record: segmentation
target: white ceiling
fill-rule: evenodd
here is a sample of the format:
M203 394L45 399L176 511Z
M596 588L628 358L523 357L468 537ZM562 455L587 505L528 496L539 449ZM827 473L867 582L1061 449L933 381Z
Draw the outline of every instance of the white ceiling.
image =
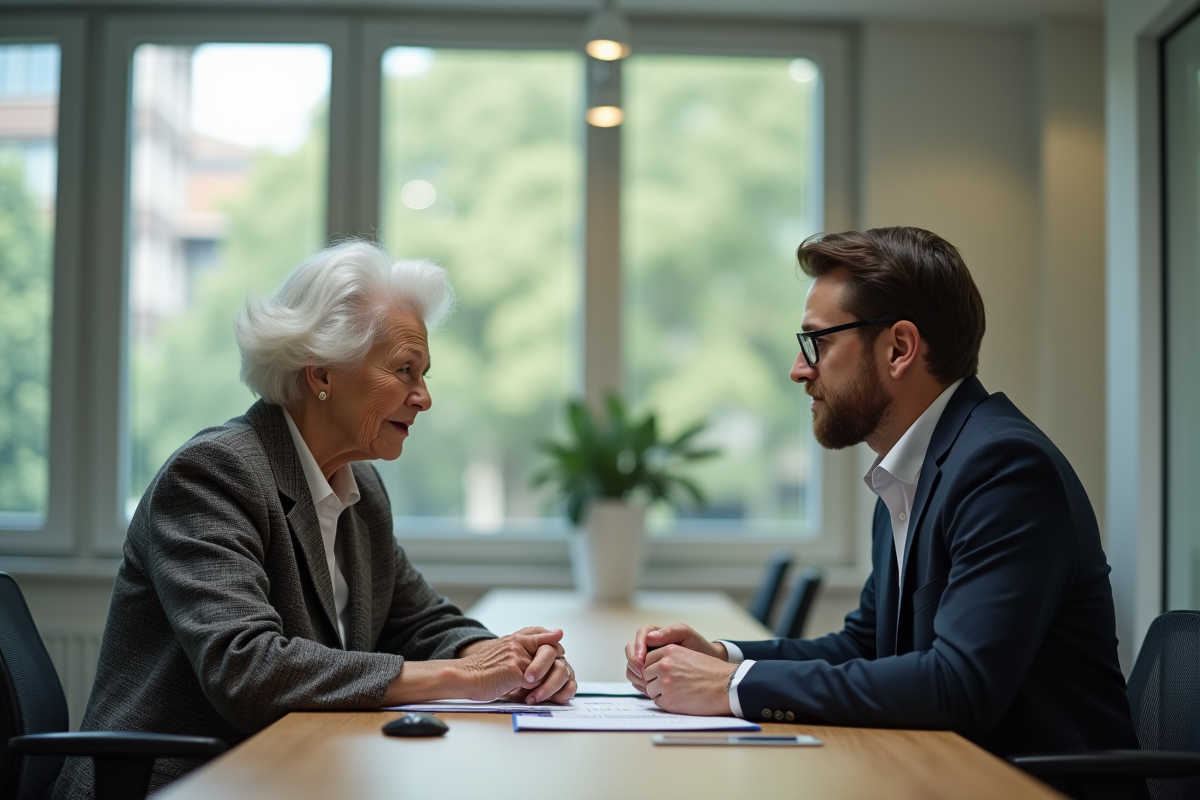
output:
M852 19L875 18L1003 23L1024 23L1051 17L1103 17L1104 0L618 0L618 7L631 13L693 14L726 16L785 17L804 19ZM281 8L347 7L440 10L539 11L583 12L597 6L600 0L242 0L235 5ZM229 7L229 0L122 0L118 4L111 0L0 0L0 6L56 5L189 6L217 5Z

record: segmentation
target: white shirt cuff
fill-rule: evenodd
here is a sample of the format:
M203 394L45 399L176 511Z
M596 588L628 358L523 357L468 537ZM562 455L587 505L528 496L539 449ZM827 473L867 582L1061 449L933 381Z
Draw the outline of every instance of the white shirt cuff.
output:
M716 642L721 644L727 649L727 662L733 664L741 664L744 660L744 656L738 645L726 640L716 640Z
M752 660L742 660L734 674L729 686L729 700L731 711L733 715L740 718L744 718L738 695L737 688L742 680L756 661Z

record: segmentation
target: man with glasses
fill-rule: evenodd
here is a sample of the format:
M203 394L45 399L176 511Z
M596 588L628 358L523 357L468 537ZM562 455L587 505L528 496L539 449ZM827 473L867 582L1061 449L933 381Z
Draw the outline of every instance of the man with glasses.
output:
M707 641L685 625L642 626L627 646L628 678L665 710L689 714L734 714L750 720L953 730L996 753L1137 747L1118 659L1111 585L1094 513L1078 477L1060 450L1002 394L989 395L976 376L985 323L983 300L956 248L930 232L911 227L814 236L798 249L799 264L811 278L792 377L810 395L815 438L825 448L840 449L864 442L878 455L864 480L878 498L873 519L872 573L842 631L819 638L752 642Z

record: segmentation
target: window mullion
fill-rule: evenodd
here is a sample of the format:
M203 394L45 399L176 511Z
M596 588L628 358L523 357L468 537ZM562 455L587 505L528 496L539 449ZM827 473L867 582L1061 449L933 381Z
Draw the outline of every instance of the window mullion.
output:
M585 163L584 280L583 284L584 322L582 329L583 371L582 387L586 401L595 408L600 408L606 391L621 391L621 237L620 224L621 126L602 128L587 124L585 128ZM610 80L616 84L619 101L621 61L603 64L616 73ZM590 89L593 79L593 67L599 62L587 57L588 67L584 74Z
M91 312L86 318L85 367L81 372L82 384L87 387L85 438L86 457L80 461L86 476L83 504L85 520L81 528L84 555L109 555L119 551L125 528L120 502L123 429L122 398L128 369L124 356L125 273L124 262L128 199L128 140L132 44L118 21L103 15L99 19L101 48L91 58L96 67L88 94L94 99L88 105L89 129L95 132L87 156L89 163L85 236L91 256L80 293L90 298Z
M357 55L361 50L361 26L356 23L336 25L326 40L332 51L332 68L329 107L329 138L326 218L329 236L334 237L370 233L373 220L364 219L365 194L361 183L363 175L362 162L370 157L360 146L359 128L365 104L371 103L360 77Z

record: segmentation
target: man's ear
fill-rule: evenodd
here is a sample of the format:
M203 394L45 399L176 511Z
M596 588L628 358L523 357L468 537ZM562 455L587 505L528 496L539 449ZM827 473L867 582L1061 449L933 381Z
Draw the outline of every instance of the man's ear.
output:
M332 379L329 371L325 366L305 366L304 372L304 376L307 387L314 396L319 396L321 392L325 392L327 397L332 393Z
M886 361L889 376L894 379L900 379L913 369L919 368L918 362L922 359L923 341L917 327L909 321L902 320L893 324L885 336L887 340Z

